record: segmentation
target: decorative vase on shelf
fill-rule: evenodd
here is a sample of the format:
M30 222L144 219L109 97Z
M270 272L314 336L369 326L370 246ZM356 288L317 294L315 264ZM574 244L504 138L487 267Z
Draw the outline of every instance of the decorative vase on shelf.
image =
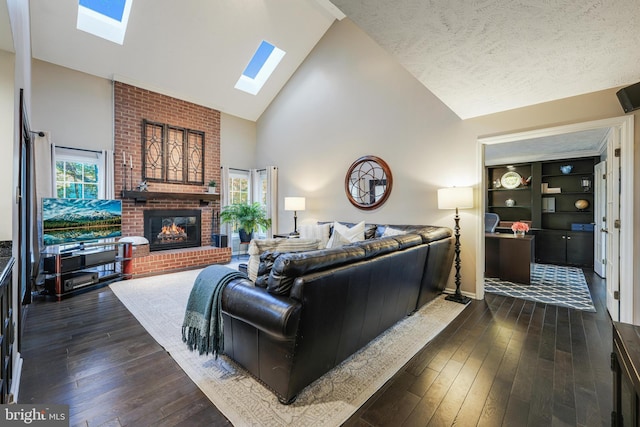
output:
M559 167L561 168L560 169L562 174L567 174L571 173L572 169L573 169L573 165L563 165Z

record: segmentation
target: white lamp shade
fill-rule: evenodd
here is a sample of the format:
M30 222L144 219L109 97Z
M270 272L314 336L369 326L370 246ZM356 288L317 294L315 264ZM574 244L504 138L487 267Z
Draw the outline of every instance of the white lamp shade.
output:
M470 187L454 187L450 188L438 189L438 208L440 209L473 208L473 189Z
M305 211L305 197L284 197L284 211Z

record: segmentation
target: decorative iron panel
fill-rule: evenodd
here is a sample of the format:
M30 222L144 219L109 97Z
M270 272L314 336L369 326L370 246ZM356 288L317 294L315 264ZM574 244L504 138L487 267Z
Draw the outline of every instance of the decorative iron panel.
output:
M187 162L187 180L189 183L204 184L204 134L203 132L188 130L187 153L188 153Z
M184 161L185 129L168 126L168 137L166 147L166 160L167 158L166 168L167 172L166 181L171 182L184 182Z
M165 176L164 169L164 148L165 142L164 133L164 125L143 120L143 179L146 180L158 180L163 181Z
M204 154L205 132L193 130L143 120L143 180L200 185L204 185Z

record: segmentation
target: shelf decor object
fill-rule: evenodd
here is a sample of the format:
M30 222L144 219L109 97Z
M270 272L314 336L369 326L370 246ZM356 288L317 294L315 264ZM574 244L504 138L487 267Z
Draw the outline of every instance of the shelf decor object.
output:
M297 211L304 211L306 207L306 199L303 197L284 197L284 211L294 211L294 231L290 234L293 236L299 235L297 228Z
M522 184L522 177L518 173L513 171L509 171L502 176L500 181L503 187L507 189L514 189L518 187Z
M528 230L529 232L529 226L527 223L523 222L514 222L511 227L511 228L513 232L516 237L523 237Z
M583 211L589 207L589 201L584 199L578 199L574 204L574 205L579 211Z
M560 166L560 170L562 174L570 174L573 168L573 165L567 164L569 165L564 165Z
M438 189L438 209L455 209L455 215L454 219L455 223L454 233L455 239L455 281L456 289L454 294L449 295L444 299L464 304L468 304L472 299L461 294L460 287L461 281L460 268L461 264L460 255L460 244L459 209L464 209L473 208L473 189L470 187L454 187L450 188Z

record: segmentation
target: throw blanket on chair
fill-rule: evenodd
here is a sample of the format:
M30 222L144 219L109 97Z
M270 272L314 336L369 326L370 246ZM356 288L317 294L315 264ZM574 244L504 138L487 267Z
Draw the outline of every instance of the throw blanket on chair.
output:
M221 303L223 290L230 281L237 278L247 278L246 274L221 265L211 265L200 272L195 281L191 291L187 305L182 328L182 340L188 344L190 350L199 349L199 355L213 353L216 359L219 353L224 350L224 344Z

